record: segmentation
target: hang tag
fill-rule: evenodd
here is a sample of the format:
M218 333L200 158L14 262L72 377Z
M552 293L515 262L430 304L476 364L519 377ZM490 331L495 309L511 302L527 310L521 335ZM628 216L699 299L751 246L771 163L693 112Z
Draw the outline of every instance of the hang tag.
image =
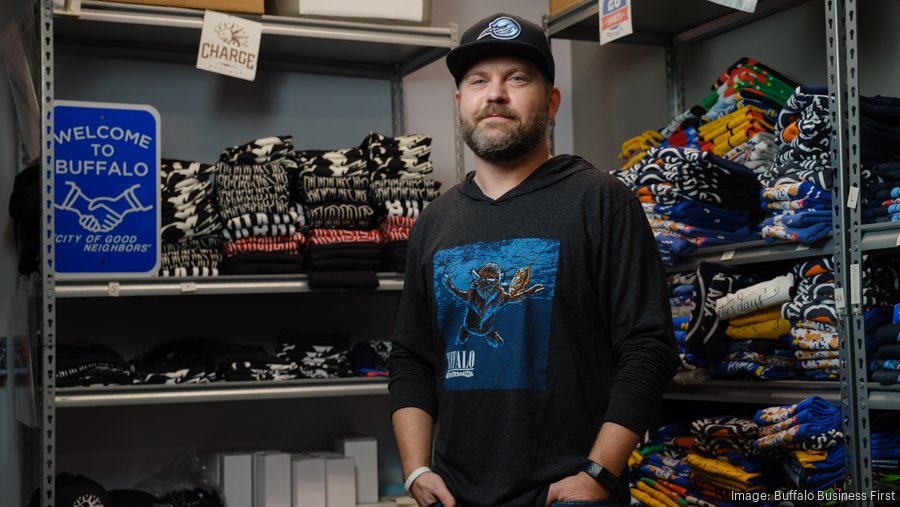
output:
M242 18L208 10L205 13L197 59L196 68L250 81L255 79L259 55L259 50L263 24Z
M859 198L859 188L852 185L849 189L847 203L847 208L855 209L857 206Z
M633 33L632 19L631 0L599 0L600 6L600 44L602 45Z
M721 257L720 260L725 261L733 259L735 254L735 250L730 250L723 252Z

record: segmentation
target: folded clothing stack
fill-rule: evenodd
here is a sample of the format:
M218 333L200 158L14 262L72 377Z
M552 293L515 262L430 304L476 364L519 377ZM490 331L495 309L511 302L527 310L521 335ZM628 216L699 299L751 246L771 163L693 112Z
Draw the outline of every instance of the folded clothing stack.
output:
M698 384L709 378L709 371L699 366L707 363L705 357L698 360L685 347L687 333L690 328L690 320L694 302L693 298L696 291L696 274L692 273L672 275L668 282L670 293L670 305L672 313L673 325L680 362L679 371L675 374L674 382L682 384Z
M299 189L300 201L306 208L309 227L318 228L355 229L370 229L374 224L375 210L369 203L369 176L360 174L349 176L322 176L302 172L299 177Z
M292 147L284 137L267 139L285 142L266 144L260 140L226 150L222 155L216 180L215 192L220 211L225 222L224 236L228 241L223 248L229 258L223 265L223 271L232 274L276 274L301 272L303 258L299 255L303 241L298 233L305 225L305 216L301 207L290 201L290 175L297 171L297 164L291 159ZM254 163L239 165L232 160L241 160L242 155L245 160L252 156ZM255 146L273 147L259 149Z
M406 262L406 254L410 230L416 219L399 216L387 216L382 222L379 229L381 240L383 259L382 269L386 271L398 272L402 273L405 272Z
M387 377L389 374L387 364L388 359L392 346L392 342L381 340L367 340L355 344L349 353L349 360L353 371L357 376L372 377Z
M624 160L622 168L626 169L637 164L655 147L687 147L710 151L718 155L725 155L734 150L739 150L725 157L738 162L748 161L748 168L758 169L766 165L766 159L772 160L771 146L754 147L767 139L756 135L772 133L774 119L796 84L770 68L751 58L741 58L727 69L711 86L711 91L699 105L695 105L677 117L666 127L658 131L648 131L624 142L619 157Z
M297 365L273 356L258 346L240 345L213 338L191 337L169 341L142 354L133 361L131 367L136 383L149 384L182 384L203 383L217 381L270 381L291 380L297 378Z
M779 239L812 243L832 233L831 192L834 175L829 152L830 124L827 95L811 93L809 88L798 87L784 106L776 121L776 144L778 151L771 169L759 175L759 181L765 187L762 192L763 209L772 215L763 222L763 236L770 240Z
M879 326L871 332L867 329L867 350L868 354L870 379L883 385L895 385L900 384L900 304L893 307L893 318L889 323Z
M273 136L257 139L250 142L225 149L220 156L220 162L233 165L244 165L263 164L291 157L294 152L293 137L288 135Z
M213 180L218 166L200 163L164 159L161 163L161 251L160 276L218 276L222 256L219 247L221 243L222 220L213 195Z
M781 311L783 318L791 322L790 339L797 360L796 369L806 376L819 380L833 380L839 377L839 340L837 332L837 320L834 285L833 260L830 256L797 262L791 270L797 281L790 301L784 304Z
M121 355L112 349L101 344L82 341L73 342L58 342L57 349L56 386L61 387L95 386L104 385L126 385L132 383L131 371L128 364Z
M895 222L900 221L900 162L895 161L876 165L867 171L863 170L863 191L866 205L863 210L863 222L870 223Z
M360 148L344 148L335 150L309 150L297 151L294 155L294 160L299 164L299 174L328 177L365 176L369 175L368 162L365 151Z
M335 333L302 332L285 328L279 331L278 342L278 357L296 364L298 368L298 377L303 378L329 378L354 376L348 357L349 347L349 336L345 334Z
M797 488L809 491L820 491L844 482L847 472L844 467L844 456L843 437L840 431L841 417L841 410L830 405L821 398L814 396L794 405L770 407L757 412L753 420L759 425L760 438L753 444L760 449L778 449L785 455L781 465L790 479Z
M782 379L795 376L795 358L786 341L792 325L781 316L781 305L791 299L790 292L794 284L794 277L791 273L749 286L716 299L715 310L720 320L730 322L724 333L732 340L729 346L729 352L722 362L713 365L712 372L716 377L737 378Z
M759 132L753 136L744 143L733 148L724 154L723 158L743 165L758 175L761 174L770 168L774 162L777 151L774 134L769 132Z
M433 172L433 164L430 160L431 148L431 137L421 134L412 134L404 136L392 137L372 132L363 141L360 148L367 153L369 170L374 179L417 178L422 177Z
M759 186L753 173L744 167L711 154L691 148L653 148L639 164L617 174L620 180L635 192L644 205L664 263L674 265L680 256L700 246L711 246L752 240L760 236L751 227L753 214L759 214Z
M728 325L726 320L720 319L715 310L718 299L750 285L750 281L734 267L715 262L701 261L696 271L696 281L691 297L692 310L683 344L686 356L694 365L707 367L720 362L728 355L731 341L726 333Z

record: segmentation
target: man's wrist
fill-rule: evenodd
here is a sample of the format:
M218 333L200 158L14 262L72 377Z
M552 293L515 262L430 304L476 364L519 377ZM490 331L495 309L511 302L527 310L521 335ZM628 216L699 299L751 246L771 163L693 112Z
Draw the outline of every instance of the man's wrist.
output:
M612 494L613 492L598 482L591 476L583 471L581 471L576 474L577 478L581 479L585 486L585 487L594 492L594 493L590 495L592 499L599 500L604 500Z
M431 472L430 467L426 466L422 466L417 468L410 473L406 479L404 486L405 491L412 497L411 491L410 491L413 484L418 477L425 473Z

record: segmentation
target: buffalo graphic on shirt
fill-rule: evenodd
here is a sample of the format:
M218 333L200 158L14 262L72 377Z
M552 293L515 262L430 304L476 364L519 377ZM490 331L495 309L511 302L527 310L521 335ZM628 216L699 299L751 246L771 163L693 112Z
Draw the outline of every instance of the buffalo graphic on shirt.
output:
M540 238L521 238L485 243L475 243L439 250L434 257L434 290L439 328L444 339L444 383L447 390L526 388L544 390L546 383L547 356L559 251L559 241Z

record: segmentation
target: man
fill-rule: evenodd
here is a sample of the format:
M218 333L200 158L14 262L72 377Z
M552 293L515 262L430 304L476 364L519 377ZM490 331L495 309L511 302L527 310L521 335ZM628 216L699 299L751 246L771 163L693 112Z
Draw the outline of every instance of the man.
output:
M477 23L463 34L460 46L448 53L447 64L459 88L455 96L464 139L476 155L476 171L435 201L420 216L411 233L405 282L390 361L392 417L408 491L421 506L543 506L576 499L579 505L627 505L626 460L660 406L662 394L675 371L676 357L664 276L652 234L636 197L613 177L575 156L549 156L548 127L560 107L560 91L554 85L554 62L543 29L514 15L496 14ZM438 431L432 460L432 429L436 420Z

